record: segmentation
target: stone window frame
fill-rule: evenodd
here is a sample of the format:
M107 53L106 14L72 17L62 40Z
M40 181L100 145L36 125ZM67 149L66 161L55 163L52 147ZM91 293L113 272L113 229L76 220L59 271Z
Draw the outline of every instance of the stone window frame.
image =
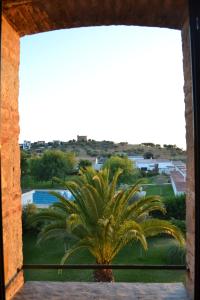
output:
M192 67L192 91L193 97L192 108L192 118L193 126L191 134L193 135L193 150L192 154L194 155L194 178L193 176L194 182L198 183L200 176L200 85L197 83L200 82L200 59L197 54L200 53L200 5L199 1L192 0L188 0L189 6L190 36L191 46L190 51L191 58L190 67ZM200 255L199 257L200 249L200 202L197 200L200 199L200 185L196 184L194 185L195 203L194 217L195 221L195 241L193 246L194 248L194 257L195 261L194 266L194 299L200 299ZM0 222L0 254L2 254L0 258L3 262L3 242L2 225ZM5 293L5 281L0 286L0 292ZM0 273L3 280L3 264L1 264ZM2 209L1 205L2 203L0 200L0 215L2 215Z
M194 149L194 180L195 184L194 188L195 196L195 227L194 256L195 265L194 268L194 299L200 299L200 200L200 184L198 184L200 180L200 83L200 55L199 57L200 49L200 1L195 1L189 0L189 16L190 38L190 48L191 61L192 77L192 81L193 115L193 127Z

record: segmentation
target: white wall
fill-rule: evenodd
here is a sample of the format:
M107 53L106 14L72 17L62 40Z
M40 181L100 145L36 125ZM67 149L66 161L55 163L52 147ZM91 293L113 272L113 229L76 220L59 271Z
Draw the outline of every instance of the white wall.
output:
M172 162L171 161L165 162L157 162L158 166L159 172L160 173L164 172L169 174L174 168L174 166ZM156 162L157 161L153 161L149 160L149 162L143 161L145 162L141 161L136 161L136 167L140 169L143 168L147 168L148 171L154 170Z
M21 195L23 196L21 197L22 199L22 206L24 206L28 204L33 203L33 195L35 191L36 190L32 190L30 191Z
M93 163L93 168L98 171L102 168L103 164L95 163L94 165Z

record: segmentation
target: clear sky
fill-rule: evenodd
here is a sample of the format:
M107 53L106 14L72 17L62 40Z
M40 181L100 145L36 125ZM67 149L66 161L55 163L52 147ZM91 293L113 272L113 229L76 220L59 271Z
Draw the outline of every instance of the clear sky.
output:
M175 144L185 149L185 128L183 82L181 36L180 31L175 30L127 26L103 26L62 30L28 36L21 39L20 88L19 102L20 118L20 142L27 140L35 141L42 140L48 141L57 140L67 141L71 139L76 139L77 135L87 135L89 139L102 140L111 140L117 142L125 141L135 144L145 142L152 142L162 144Z

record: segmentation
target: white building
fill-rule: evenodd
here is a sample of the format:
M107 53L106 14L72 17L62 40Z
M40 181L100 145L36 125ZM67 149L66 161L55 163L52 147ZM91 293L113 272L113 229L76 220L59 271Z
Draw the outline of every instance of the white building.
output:
M167 160L163 159L137 159L139 160L135 160L136 169L137 168L141 169L139 170L147 171L151 171L155 169L156 167L158 168L158 172L160 173L171 174L169 173L175 169L175 167L172 161Z
M144 160L143 156L138 156L140 155L136 156L128 156L128 159L135 162L136 161L140 160Z
M185 193L186 191L186 166L183 162L179 161L173 161L175 168L173 172L171 172L170 176L172 185L174 192L175 195L180 195Z
M81 136L77 135L77 142L87 142L87 136Z
M54 144L59 145L61 144L61 141L59 140L53 140L53 144L56 145Z
M33 195L35 191L36 190L31 190L31 191L24 193L23 193L21 197L22 201L22 206L26 206L26 205L34 203L33 202Z
M170 175L172 187L175 195L180 195L185 193L186 191L186 181L182 174L178 171L172 171Z
M182 176L185 181L186 175L186 166L183 162L179 161L172 161L165 159L145 159L141 156L128 156L128 159L132 161L134 163L135 167L146 172L155 170L156 167L161 175L163 173L169 175L174 171L178 171ZM100 170L105 162L107 158L103 157L99 158L96 158L96 160L93 166L95 170Z
M96 158L94 165L93 163L93 168L98 171L101 169L107 158L105 157L99 157L101 158Z
M25 139L22 146L23 150L30 150L31 148L31 141L27 141Z
M173 163L175 167L175 170L179 172L184 178L186 181L186 164L181 161L174 161Z

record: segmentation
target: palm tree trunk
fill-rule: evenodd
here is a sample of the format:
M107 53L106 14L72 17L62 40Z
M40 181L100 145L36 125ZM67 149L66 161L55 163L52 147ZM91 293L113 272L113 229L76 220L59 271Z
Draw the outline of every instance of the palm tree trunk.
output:
M112 269L98 269L94 270L94 281L97 282L114 282L114 277L112 271Z

